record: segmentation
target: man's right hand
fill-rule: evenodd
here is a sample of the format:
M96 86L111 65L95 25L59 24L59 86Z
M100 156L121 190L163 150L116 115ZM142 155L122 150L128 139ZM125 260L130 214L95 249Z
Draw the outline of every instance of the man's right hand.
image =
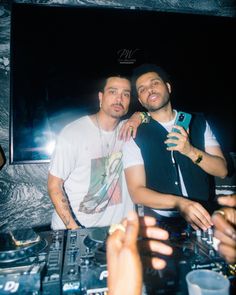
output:
M193 228L195 230L201 229L205 231L213 225L210 214L208 212L200 203L184 198L179 198L177 207L181 214L185 219Z

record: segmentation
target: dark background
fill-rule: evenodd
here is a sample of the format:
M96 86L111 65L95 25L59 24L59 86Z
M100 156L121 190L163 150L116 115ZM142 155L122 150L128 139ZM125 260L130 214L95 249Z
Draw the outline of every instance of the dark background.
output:
M12 57L10 54L10 48L14 47L12 41L10 43L10 28L12 21L12 1L2 0L0 4L0 125L0 144L5 155L6 161L1 171L0 184L0 232L15 229L20 229L26 226L41 226L50 224L53 207L47 191L47 186L48 162L42 163L38 160L33 163L27 160L25 164L10 165L10 141L9 136L11 135L10 128L10 95L13 91L13 84L12 75L14 70ZM231 44L233 43L235 34L235 20L236 12L234 0L201 0L197 1L183 0L179 1L173 0L157 0L153 1L139 0L114 0L110 1L92 0L77 1L71 0L63 0L63 3L67 3L73 9L77 7L81 9L83 7L88 9L92 7L98 10L103 6L109 7L116 10L119 6L127 9L136 8L136 12L130 9L130 13L134 12L140 15L148 10L165 12L167 16L173 16L167 12L175 12L178 19L178 13L180 19L190 19L190 23L193 18L199 20L197 25L201 24L207 15L215 16L214 21L220 24L216 29L212 26L214 33L211 38L218 32L218 27L223 28L224 37L218 38L217 50L220 50L219 44L225 50L224 55L219 54L218 59L222 60L224 65L225 58L230 61L231 69L236 67L231 63L235 62L234 48L229 43L225 43L224 39L228 39ZM86 30L91 26L95 27L94 32L91 36L99 37L99 43L94 45L92 48L105 47L105 37L108 33L106 28L112 28L122 25L122 15L116 23L112 21L106 25L104 23L105 31L97 33L96 29L104 19L100 18L94 25L92 17L86 19L83 23L78 20L80 26L76 28L76 34L73 38L74 42L80 42L81 33L86 34ZM176 79L174 86L175 93L180 98L179 92L185 93L188 101L193 102L192 98L196 89L190 88L190 93L185 92L184 89L186 82L193 83L193 79L188 79L188 71L184 77L177 75L174 76L174 72L183 71L181 66L175 69L175 65L179 62L175 58L175 53L178 47L170 48L171 55L162 61L169 60L170 67L167 68ZM228 194L236 191L235 177L228 177L223 180L216 177L216 194ZM138 44L144 44L139 48L154 48L153 53L160 44L157 40L153 42L154 36L161 33L157 25L157 29L156 34L153 34L149 40L144 40L143 33L139 35L137 40ZM221 83L214 83L215 87L220 88L226 91L234 89L234 79L233 72L226 76L220 73L219 76L224 81L221 87ZM13 0L19 3L29 2L38 7L40 2L47 7L55 6L55 3L64 10L64 5L61 0ZM60 55L59 65L57 70L58 74L63 60L65 64L73 65L72 57L69 53ZM235 132L232 132L228 123L226 128L222 128L220 135L231 140L235 136ZM88 62L87 72L92 74L99 75L100 69L96 71L92 64ZM38 18L36 14L32 19L37 19L38 26L43 25L46 20L46 16L44 15ZM23 79L19 86L18 90L19 92L27 80L31 86L32 77L28 74L28 80ZM226 95L221 100L216 102L222 106L220 109L222 114L225 107ZM110 49L112 44L116 39L111 33L107 40L111 40L106 44ZM25 22L31 16L29 14L19 18L19 29L21 26L21 22ZM26 62L22 57L21 61L26 69L22 72L23 78L29 70L26 67ZM189 29L191 39L191 32L189 22L183 25L183 32ZM231 95L231 100L227 109L229 113L234 112ZM226 21L231 24L227 27L221 27L221 23L225 21L224 17L229 17ZM60 50L60 46L68 48L68 44L63 45L63 40L67 41L67 38L61 38L62 42L55 51ZM45 25L46 31L53 27L53 15L52 21ZM131 37L135 34L137 23L132 23L132 30ZM49 53L46 41L40 48ZM35 90L34 96L29 94L29 106L37 93ZM29 37L25 44L26 49L32 44ZM144 53L136 56L137 64ZM27 159L29 157L24 148L22 153ZM33 54L32 50L25 50L25 55L29 54ZM28 138L21 132L22 142ZM86 43L81 42L79 49L82 50ZM43 54L50 60L50 55L53 57L56 55L52 54ZM40 138L44 138L44 133L39 129ZM65 118L66 111L61 112L61 118ZM172 32L178 24L174 24L170 30ZM60 28L66 24L62 16L62 24ZM216 51L213 45L213 53L208 51L210 56ZM227 55L227 47L233 55ZM154 54L153 55L160 58L161 64L163 57ZM28 28L34 24L27 21ZM27 96L25 94L22 98L22 104ZM14 131L23 132L23 129L19 128ZM36 68L36 72L41 67L39 63ZM225 120L222 120L221 126L225 126ZM206 29L202 23L203 31L204 35ZM194 61L191 53L189 61ZM55 124L52 126L57 126L58 120L54 120ZM206 96L202 95L196 98L201 99ZM61 83L56 83L55 86L60 87ZM127 42L124 47L129 50ZM18 111L16 114L20 116L22 112ZM108 64L106 60L100 63ZM91 85L85 88L89 91ZM42 114L38 121L42 121ZM234 159L236 154L231 153ZM180 44L180 49L185 47ZM84 61L84 56L79 59ZM203 102L204 106L208 97ZM226 83L230 77L230 83ZM216 117L222 119L216 113ZM49 127L42 129L47 131ZM37 30L35 31L37 41ZM34 152L35 157L39 155ZM172 40L166 37L165 40ZM68 89L65 93L70 93ZM19 119L16 123L21 123ZM214 117L214 108L212 112ZM117 55L114 53L116 60ZM150 53L146 53L147 57ZM79 83L78 81L72 85ZM229 26L234 28L229 29ZM207 42L207 47L210 46ZM9 67L9 60L11 63ZM96 94L94 98L96 101ZM19 155L15 154L19 158Z
M233 105L235 98L235 55L236 49L234 37L236 26L235 18L229 18L199 15L152 12L98 8L64 7L14 4L12 11L11 46L11 141L12 148L11 163L48 161L50 156L45 152L44 148L50 140L54 140L56 135L65 124L86 113L96 111L98 105L97 98L97 91L98 81L108 72L122 72L128 75L134 67L144 62L154 62L166 69L171 76L173 93L172 100L174 107L187 111L197 111L205 114L220 143L225 151L236 151L235 134L235 109ZM141 108L135 97L131 103L130 113Z

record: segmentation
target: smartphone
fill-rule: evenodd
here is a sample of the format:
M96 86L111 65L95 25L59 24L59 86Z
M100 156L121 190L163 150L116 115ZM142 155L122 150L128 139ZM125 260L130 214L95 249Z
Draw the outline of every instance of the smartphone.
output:
M188 113L184 112L178 112L177 116L176 117L176 121L175 119L174 125L177 125L183 127L186 131L188 130L192 115ZM180 131L178 129L174 128L172 128L171 132L176 132L180 133ZM168 143L167 146L171 147L177 145L174 143ZM177 137L172 137L173 139L177 139Z
M40 236L31 228L22 228L24 229L14 230L9 232L10 235L15 245L18 246L28 245L39 241L40 240Z

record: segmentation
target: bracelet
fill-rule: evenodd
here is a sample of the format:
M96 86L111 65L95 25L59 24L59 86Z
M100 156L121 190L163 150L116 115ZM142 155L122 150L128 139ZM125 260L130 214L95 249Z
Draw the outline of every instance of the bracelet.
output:
M198 164L202 161L203 157L200 153L197 158L194 162L196 164Z
M141 123L149 123L150 119L150 114L147 112L139 112L140 117L141 119Z

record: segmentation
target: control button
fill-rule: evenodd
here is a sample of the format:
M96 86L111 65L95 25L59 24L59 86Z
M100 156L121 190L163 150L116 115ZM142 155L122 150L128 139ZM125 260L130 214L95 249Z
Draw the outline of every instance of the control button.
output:
M69 269L68 273L69 275L73 275L76 274L76 273L75 269L71 268L72 269Z
M19 256L23 257L25 255L25 251L24 250L20 250L18 253Z
M50 279L53 280L58 280L60 276L59 275L58 273L54 273L50 275Z
M1 260L6 258L6 253L0 253L0 258Z
M9 256L10 258L14 258L15 257L15 253L13 252L9 252Z

